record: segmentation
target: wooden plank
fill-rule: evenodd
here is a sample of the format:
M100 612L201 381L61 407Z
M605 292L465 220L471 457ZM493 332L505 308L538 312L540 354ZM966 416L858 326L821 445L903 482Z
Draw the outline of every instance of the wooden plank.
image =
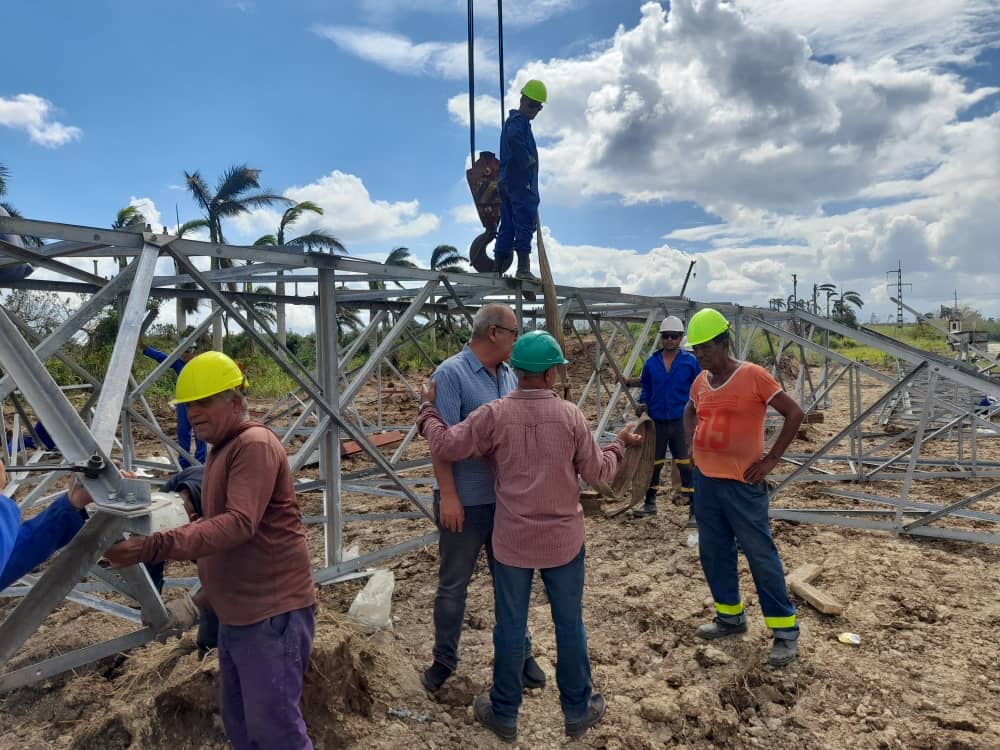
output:
M382 433L378 433L370 436L369 439L375 447L380 447L400 442L405 437L404 434L398 431L390 431ZM362 453L363 449L353 440L341 442L341 456L347 456Z
M814 586L810 582L819 576L825 566L821 563L807 563L796 568L786 576L786 582L790 591L807 602L821 613L839 615L845 611L845 606L825 592Z
M841 615L845 610L845 606L828 594L822 591L811 584L796 580L791 582L789 587L792 592L803 599L820 612L826 614Z

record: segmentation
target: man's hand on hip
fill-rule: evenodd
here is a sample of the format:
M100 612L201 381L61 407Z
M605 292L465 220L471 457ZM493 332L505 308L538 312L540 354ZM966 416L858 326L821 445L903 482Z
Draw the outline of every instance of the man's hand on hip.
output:
M747 483L756 484L764 481L768 475L776 466L780 459L770 454L767 454L748 468L744 474L744 479Z
M439 522L441 527L449 531L456 533L462 533L464 526L464 509L457 495L458 494L441 492L439 504Z

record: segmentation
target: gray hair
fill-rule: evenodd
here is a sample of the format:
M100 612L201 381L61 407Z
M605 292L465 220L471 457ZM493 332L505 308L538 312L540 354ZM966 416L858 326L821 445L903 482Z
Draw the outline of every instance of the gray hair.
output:
M222 400L230 400L236 398L240 398L241 410L241 416L244 421L249 420L249 408L248 401L245 390L241 388L231 388L214 396Z
M496 325L501 326L505 324L506 318L505 313L510 311L509 306L501 303L492 303L481 306L473 318L472 335L472 339L483 339L488 335L490 326Z

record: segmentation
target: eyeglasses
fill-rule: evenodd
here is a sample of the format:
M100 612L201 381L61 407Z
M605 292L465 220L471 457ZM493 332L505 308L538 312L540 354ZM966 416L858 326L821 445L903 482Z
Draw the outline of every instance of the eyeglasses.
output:
M507 332L511 334L515 339L518 338L519 334L517 330L500 325L496 324L493 324L493 327Z
M683 336L681 333L673 332L662 332L661 335L662 338L675 339L679 339Z
M539 111L543 109L543 104L539 102L529 99L527 103L528 108Z

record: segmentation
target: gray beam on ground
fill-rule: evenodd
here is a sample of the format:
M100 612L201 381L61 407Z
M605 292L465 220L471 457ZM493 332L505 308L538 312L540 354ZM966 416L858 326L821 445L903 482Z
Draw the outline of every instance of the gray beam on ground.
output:
M903 530L911 533L917 528L931 523L941 518L952 515L956 511L966 507L989 497L1000 491L1000 485L996 485L964 499L951 504L920 519L904 526ZM899 515L897 511L897 523L899 519Z
M0 674L0 694L32 684L110 656L142 646L156 638L155 628L149 627L120 637L44 660L4 674Z
M906 508L929 511L933 513L943 510L946 506L914 500L909 500L904 503L900 499L847 490L827 489L823 493L830 496L885 505L895 508L901 504ZM951 512L952 517L992 523L1000 523L1000 514L995 514L978 511L958 510Z
M351 559L315 572L313 576L314 582L319 585L331 582L341 575L355 571L360 568L374 565L385 560L437 542L438 534L437 531Z
M119 329L90 430L104 455L110 455L113 440L119 424L140 333L141 325L146 315L146 304L160 249L152 245L146 245L138 258L132 262L136 265L133 284L124 310L121 314Z
M863 411L849 424L823 446L788 475L770 492L771 497L777 495L788 483L801 474L823 455L831 450L844 437L848 435L865 419L872 414L897 391L904 388L928 366L926 362L919 365L893 387L889 390L873 404Z
M895 523L874 521L861 518L840 517L795 510L771 509L768 516L773 519L823 525L830 525L851 528L894 533L905 533ZM1000 534L983 533L936 527L919 527L912 532L912 536L919 536L987 544L1000 544Z
M65 596L66 600L118 617L137 624L141 623L141 615L139 611L113 601L73 589ZM24 575L19 581L27 584L26 589L21 595L27 595L28 591L41 579L37 575Z

